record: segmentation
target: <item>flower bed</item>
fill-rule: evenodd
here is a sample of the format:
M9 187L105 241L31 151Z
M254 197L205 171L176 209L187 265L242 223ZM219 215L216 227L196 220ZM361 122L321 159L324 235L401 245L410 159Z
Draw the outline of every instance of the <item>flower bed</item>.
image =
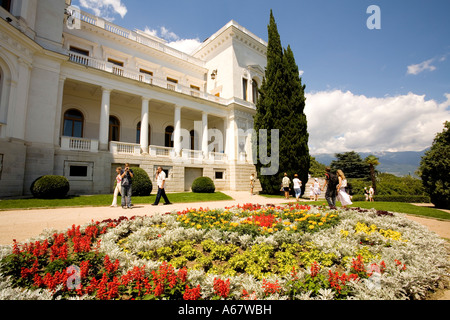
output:
M330 211L323 208L296 205L283 207L248 205L212 210L206 209L192 210L148 217L123 218L92 223L85 226L74 226L65 232L50 232L29 243L2 247L0 253L0 299L96 299L103 300L160 299L187 300L244 299L423 299L443 281L449 264L444 241L423 227L407 219L401 214L362 209Z

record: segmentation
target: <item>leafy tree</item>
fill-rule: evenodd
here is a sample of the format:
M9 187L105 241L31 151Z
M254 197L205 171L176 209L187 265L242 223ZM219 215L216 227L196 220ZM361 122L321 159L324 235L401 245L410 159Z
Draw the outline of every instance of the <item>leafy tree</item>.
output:
M304 94L305 87L299 75L299 70L290 47L283 49L275 20L271 9L270 16L270 22L268 26L268 34L267 65L264 78L260 90L260 96L257 102L257 112L254 118L254 126L257 133L262 129L267 130L268 154L270 158L272 149L271 140L271 129L279 129L279 173L271 176L261 175L261 169L272 164L266 166L258 162L256 166L260 182L264 193L273 194L279 193L280 184L285 171L292 178L295 173L299 174L301 180L305 182L302 187L304 192L310 165L310 160L308 144L309 136L307 130L307 122L304 110L306 100ZM258 148L258 158L260 158L259 150Z
M353 151L349 152L336 154L335 156L337 160L333 160L330 166L333 171L337 171L339 169L343 171L347 178L366 178L370 176L370 168L367 163L363 160L359 154Z
M315 158L311 156L310 161L310 172L311 176L316 177L320 177L324 176L325 168L326 170L326 165L318 162Z
M450 129L450 122L446 121L443 132L437 134L437 135L430 150L426 152L422 159L419 171L426 191L430 196L432 203L439 208L450 209Z
M380 164L379 160L376 156L372 155L370 155L365 159L365 163L369 165L370 171L370 175L372 183L372 184L375 194L377 194L377 189L376 176L375 167L379 165Z

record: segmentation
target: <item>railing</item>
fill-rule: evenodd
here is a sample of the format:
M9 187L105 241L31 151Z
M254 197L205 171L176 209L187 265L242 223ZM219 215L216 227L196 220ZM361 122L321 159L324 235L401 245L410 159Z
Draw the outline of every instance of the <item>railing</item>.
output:
M203 160L203 151L199 150L196 150L182 149L181 154L182 158L194 160Z
M98 152L98 140L86 139L82 138L68 137L64 136L62 137L61 138L61 149L67 151L75 151L94 152Z
M136 155L140 155L141 153L141 147L139 144L125 143L121 142L111 141L110 144L110 151L114 154L123 154Z
M212 160L219 162L223 162L227 161L227 158L226 154L223 153L211 152L209 154L209 159Z
M136 31L132 31L109 22L99 17L95 16L83 11L79 11L79 19L82 21L98 27L103 29L107 31L139 43L183 60L197 65L203 67L205 66L205 62L201 60L184 53L166 45L162 39L160 41L154 40L144 35L143 32Z
M149 148L149 152L151 156L158 157L174 157L174 153L175 153L173 148L157 146L150 146Z

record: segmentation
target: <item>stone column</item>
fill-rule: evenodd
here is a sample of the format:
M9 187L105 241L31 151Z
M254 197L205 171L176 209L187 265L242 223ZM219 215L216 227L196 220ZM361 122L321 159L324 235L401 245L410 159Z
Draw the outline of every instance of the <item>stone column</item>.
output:
M181 106L176 105L175 107L174 118L174 147L175 157L180 157L181 155Z
M64 86L66 78L65 76L60 75L58 92L58 96L57 107L55 116L55 133L54 142L55 146L60 144L60 140L62 133L61 127L62 119L63 98L64 90Z
M209 154L208 145L209 141L208 126L208 114L205 112L203 112L202 115L202 150L204 158L205 159L209 159Z
M102 88L102 94L101 109L100 118L99 141L99 150L108 150L109 138L109 128L110 106L110 101L111 89Z
M149 134L148 129L149 131L149 99L144 97L142 99L141 120L140 137L140 141L141 149L143 154L148 154L149 152L149 143L148 138Z
M236 159L236 123L234 114L230 114L232 115L229 115L226 122L227 122L226 146L226 150L227 156L229 161L235 161Z

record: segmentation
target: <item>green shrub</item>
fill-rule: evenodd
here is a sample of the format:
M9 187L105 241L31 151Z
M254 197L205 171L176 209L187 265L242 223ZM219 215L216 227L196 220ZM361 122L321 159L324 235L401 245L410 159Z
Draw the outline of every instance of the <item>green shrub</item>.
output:
M150 196L153 186L150 178L146 171L142 169L137 167L134 167L130 169L134 172L134 177L132 181L132 195L135 196Z
M35 180L31 186L30 190L34 197L40 199L58 199L65 198L70 190L70 186L69 182L66 177L61 176L47 175L48 176L43 176Z
M196 179L195 179L192 185L192 191L195 193L214 193L215 191L215 187L214 183L211 178L207 177L200 177Z

